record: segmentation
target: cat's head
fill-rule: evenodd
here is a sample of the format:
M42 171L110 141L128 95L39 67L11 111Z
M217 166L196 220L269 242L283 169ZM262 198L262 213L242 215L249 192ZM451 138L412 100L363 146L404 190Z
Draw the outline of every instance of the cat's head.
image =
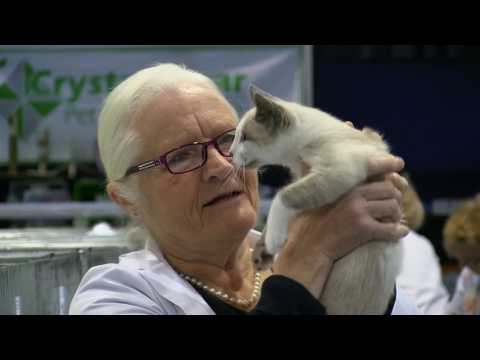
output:
M231 150L233 154L233 162L238 166L244 166L248 168L259 167L263 165L278 163L279 158L288 152L288 144L286 140L294 128L296 121L294 114L288 107L288 103L269 94L255 86L250 85L250 94L255 106L244 115L238 124L234 141Z

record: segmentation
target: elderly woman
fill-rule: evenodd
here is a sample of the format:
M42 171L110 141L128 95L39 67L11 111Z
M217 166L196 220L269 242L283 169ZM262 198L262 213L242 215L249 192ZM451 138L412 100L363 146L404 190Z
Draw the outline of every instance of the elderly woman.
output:
M398 213L401 193L407 184L397 173L403 169L403 160L392 157L371 160L370 178L379 179L390 173L389 180L374 180L356 188L336 203L326 208L304 213L290 223L288 243L277 257L271 270L258 272L253 264L251 249L260 234L253 229L256 222L259 198L256 170L234 171L229 150L238 118L236 112L209 78L173 64L161 64L138 72L119 84L107 98L99 118L98 137L101 158L108 178L107 191L112 200L127 212L132 219L145 229L146 244L144 249L123 255L118 264L107 264L91 268L84 277L71 303L70 314L324 314L329 312L316 300L321 293L335 261L371 239L399 240L402 230L397 223L381 223L378 219ZM393 313L416 312L409 300L397 289L396 299L392 302Z

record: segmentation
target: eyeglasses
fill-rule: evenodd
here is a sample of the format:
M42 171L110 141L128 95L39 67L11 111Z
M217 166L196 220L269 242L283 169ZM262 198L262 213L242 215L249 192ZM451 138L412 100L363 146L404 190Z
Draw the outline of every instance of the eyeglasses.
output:
M227 158L231 158L233 154L229 152L235 136L235 129L231 129L223 133L211 140L206 142L195 142L191 144L187 144L169 151L160 156L159 158L141 163L141 164L130 167L126 172L125 177L132 174L158 166L162 165L172 174L182 174L201 168L206 163L208 155L208 147L213 144L221 155Z

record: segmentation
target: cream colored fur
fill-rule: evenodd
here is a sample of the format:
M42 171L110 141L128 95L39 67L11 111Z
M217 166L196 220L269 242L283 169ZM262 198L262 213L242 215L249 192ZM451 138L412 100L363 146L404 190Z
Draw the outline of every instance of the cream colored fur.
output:
M256 88L252 88L252 97L257 106L243 116L237 128L237 133L232 149L234 156L234 163L240 166L252 164L256 166L276 164L288 167L292 173L294 181L277 193L273 201L263 234L263 238L268 253L275 254L279 252L287 238L288 223L292 216L305 209L320 207L333 202L355 186L365 181L367 176L367 161L372 156L389 152L388 146L379 134L370 129L359 130L349 127L343 122L320 110L281 100L273 97ZM336 262L320 300L330 314L383 314L387 308L399 268L400 258L400 247L389 242L376 241L368 243Z

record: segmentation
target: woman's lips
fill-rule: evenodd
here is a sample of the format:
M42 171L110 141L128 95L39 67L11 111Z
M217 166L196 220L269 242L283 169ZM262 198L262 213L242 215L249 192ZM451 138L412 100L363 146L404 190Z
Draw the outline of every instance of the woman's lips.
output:
M238 197L243 193L239 191L234 191L217 197L211 201L205 204L204 207L206 207L214 205L228 201L234 199Z

